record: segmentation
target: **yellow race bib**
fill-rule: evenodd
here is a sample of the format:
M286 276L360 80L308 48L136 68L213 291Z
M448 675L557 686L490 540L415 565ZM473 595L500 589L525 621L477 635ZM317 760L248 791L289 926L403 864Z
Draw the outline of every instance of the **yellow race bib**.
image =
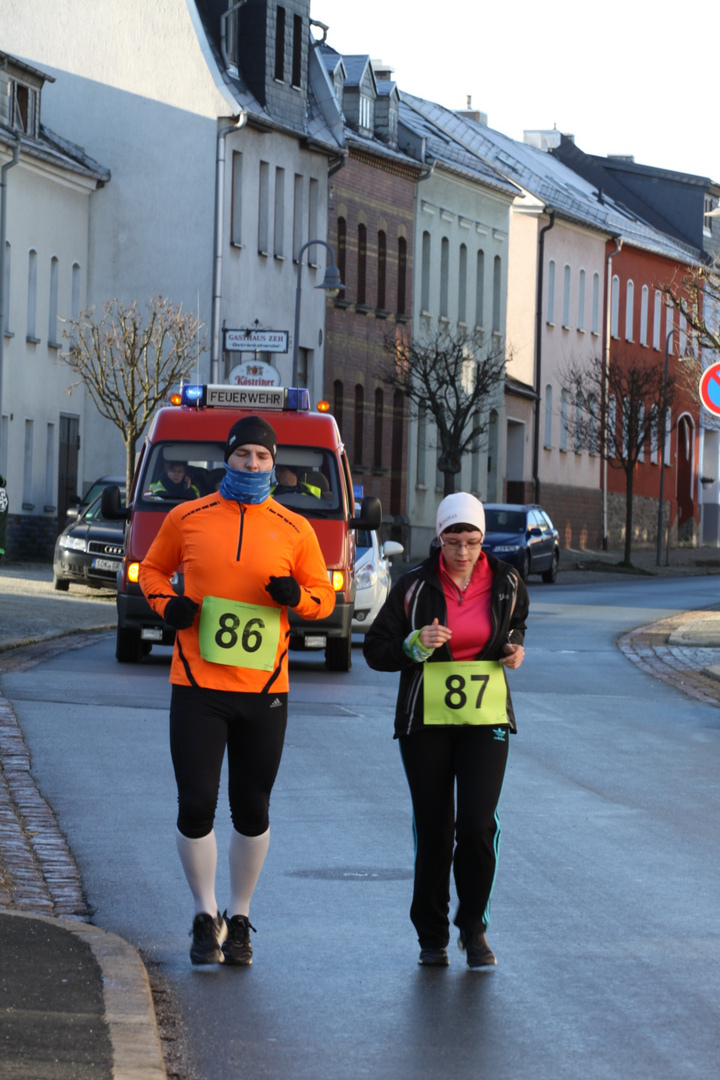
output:
M203 599L199 625L199 648L204 660L214 663L265 671L273 671L280 637L280 609L254 605L216 597L208 596Z
M507 689L502 665L496 661L454 661L448 662L426 663L423 670L424 692L424 725L494 725L508 723L506 707Z

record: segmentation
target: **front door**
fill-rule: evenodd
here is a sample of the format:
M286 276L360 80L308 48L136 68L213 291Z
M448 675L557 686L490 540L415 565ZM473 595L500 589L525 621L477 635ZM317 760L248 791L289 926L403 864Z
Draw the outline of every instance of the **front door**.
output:
M65 527L67 509L78 500L78 462L80 442L79 429L79 418L75 416L61 415L60 420L58 482L58 533Z

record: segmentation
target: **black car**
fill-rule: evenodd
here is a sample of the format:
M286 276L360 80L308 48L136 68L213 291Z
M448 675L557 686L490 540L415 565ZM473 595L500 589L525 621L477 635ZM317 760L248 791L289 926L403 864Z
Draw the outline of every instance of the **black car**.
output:
M86 508L72 508L68 510L68 522L56 541L53 563L53 586L56 590L67 591L71 582L116 590L117 572L121 569L124 552L124 520L114 521L105 519L101 512L101 495L97 496Z
M484 504L486 527L483 549L493 554L499 559L516 567L526 582L530 574L541 574L543 582L554 583L557 577L559 561L559 535L547 514L538 505L496 504Z

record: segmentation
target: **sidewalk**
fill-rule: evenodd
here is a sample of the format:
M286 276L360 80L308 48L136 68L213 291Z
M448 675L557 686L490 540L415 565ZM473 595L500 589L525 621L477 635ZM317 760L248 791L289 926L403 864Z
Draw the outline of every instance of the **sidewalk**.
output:
M77 869L51 810L35 786L22 733L9 702L1 696L2 671L31 667L47 658L48 652L83 646L93 634L115 629L115 606L113 593L72 586L68 595L53 592L51 568L34 564L1 564L0 569L0 957L0 1042L3 1077L30 1077L47 1080L165 1080L166 1073L148 976L136 950L116 936L90 925ZM633 552L634 571L619 567L622 552L562 551L558 586L591 581L623 580L636 575L708 575L708 606L704 611L689 612L632 631L617 642L624 654L646 672L709 704L720 706L720 549L699 548L671 550L669 566L656 567L656 551L642 548ZM555 588L531 577L531 591ZM404 568L396 563L393 578Z
M51 810L34 784L29 756L14 711L0 691L0 1055L2 1076L57 1080L167 1080L163 1054L147 972L137 951L116 935L89 924L87 910L76 866ZM79 586L62 595L52 589L52 569L38 564L9 564L0 562L0 687L3 671L32 667L53 652L82 646L96 633L115 629L115 595Z

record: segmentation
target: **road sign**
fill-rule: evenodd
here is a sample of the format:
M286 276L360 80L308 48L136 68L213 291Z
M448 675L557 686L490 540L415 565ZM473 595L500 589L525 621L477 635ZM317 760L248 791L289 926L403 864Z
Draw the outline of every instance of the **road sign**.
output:
M720 416L720 362L713 364L705 370L700 380L699 390L701 402L709 412L716 416Z
M252 352L256 351L286 353L288 352L288 331L268 330L261 330L249 328L232 329L224 328L224 351L239 352Z

